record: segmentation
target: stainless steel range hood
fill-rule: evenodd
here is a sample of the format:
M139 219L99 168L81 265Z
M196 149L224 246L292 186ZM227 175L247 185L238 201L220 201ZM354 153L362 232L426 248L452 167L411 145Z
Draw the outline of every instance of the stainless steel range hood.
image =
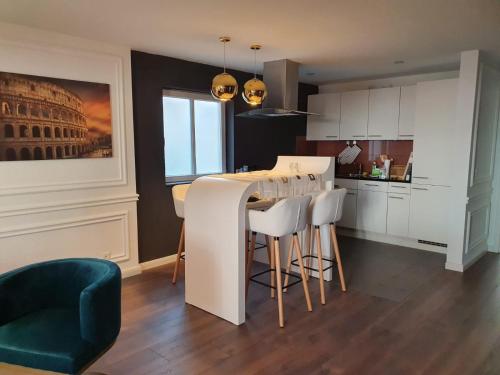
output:
M259 108L251 110L238 114L239 117L253 118L257 119L261 118L292 117L312 115L317 115L319 114L300 111L297 110L298 90L299 64L290 60L285 59L264 63L263 79L267 87L268 95L264 103L265 108Z

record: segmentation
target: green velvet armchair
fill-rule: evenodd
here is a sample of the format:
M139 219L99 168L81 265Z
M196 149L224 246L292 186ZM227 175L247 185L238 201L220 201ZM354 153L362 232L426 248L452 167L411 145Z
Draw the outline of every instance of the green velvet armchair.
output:
M65 373L76 374L90 365L113 344L120 331L121 321L121 272L117 265L107 260L89 259L66 259L50 261L31 265L12 271L0 276L0 362Z

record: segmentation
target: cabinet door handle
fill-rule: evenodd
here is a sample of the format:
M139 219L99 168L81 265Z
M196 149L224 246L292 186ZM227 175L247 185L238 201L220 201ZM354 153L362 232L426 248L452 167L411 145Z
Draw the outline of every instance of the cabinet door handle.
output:
M430 189L424 188L412 187L413 190L420 190L427 191Z
M368 135L368 137L382 137L382 135Z
M326 138L337 138L337 136L331 135L327 135Z
M357 195L355 193L349 192L345 194L349 195Z
M399 134L399 137L412 137L415 135L411 134Z
M403 186L394 186L394 185L390 187L394 188L407 189L407 187Z
M369 186L378 187L381 185L375 184L370 184L366 183L365 186Z
M427 179L425 180L429 179L429 177L415 176L411 177L417 179Z
M403 199L405 198L393 196L388 196L388 198L395 199L405 200Z
M367 137L364 135L354 135L351 137Z

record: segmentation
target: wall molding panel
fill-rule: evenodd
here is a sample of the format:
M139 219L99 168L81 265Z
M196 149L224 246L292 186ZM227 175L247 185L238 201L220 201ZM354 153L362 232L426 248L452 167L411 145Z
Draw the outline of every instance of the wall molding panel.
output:
M73 257L92 257L109 259L120 265L124 278L141 272L138 260L137 205L138 196L136 192L132 95L131 54L130 48L7 23L0 23L0 71L38 76L108 84L110 89L113 156L108 158L66 159L26 161L0 162L0 273L28 264L53 259Z
M38 205L31 205L19 207L15 207L4 209L0 209L0 218L5 217L34 214L42 213L75 209L80 208L93 207L111 205L138 201L138 194L134 194L129 196L128 195L99 198L88 200L77 200L61 202L55 202Z

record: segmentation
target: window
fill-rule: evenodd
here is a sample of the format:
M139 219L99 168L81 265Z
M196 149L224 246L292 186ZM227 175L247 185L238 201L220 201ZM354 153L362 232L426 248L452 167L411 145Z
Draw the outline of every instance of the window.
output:
M27 126L23 125L22 125L19 127L20 131L20 137L25 138L25 137L29 137L29 130Z
M6 124L4 128L4 137L7 138L13 138L14 136L14 127L10 124Z
M192 179L200 175L220 173L225 172L225 131L224 108L222 103L213 99L210 95L173 91L164 91L163 98L164 132L165 146L165 173L167 182L171 182Z
M40 127L36 126L33 126L32 129L32 136L35 138L40 138L41 136L41 134Z

